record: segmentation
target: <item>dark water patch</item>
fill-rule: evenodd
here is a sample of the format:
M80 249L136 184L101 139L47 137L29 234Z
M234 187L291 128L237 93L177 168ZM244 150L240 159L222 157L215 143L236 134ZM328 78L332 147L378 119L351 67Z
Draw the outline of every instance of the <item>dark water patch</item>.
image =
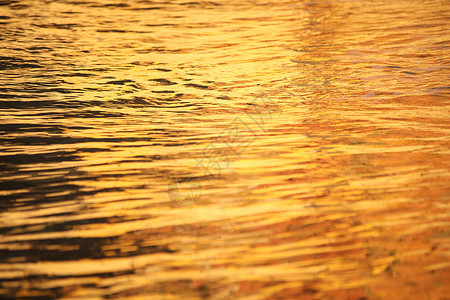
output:
M7 133L14 133L35 132L39 132L58 133L62 133L65 131L60 126L56 125L33 124L24 123L16 123L12 124L0 124L0 132Z
M16 165L25 164L44 163L58 161L72 161L80 159L74 155L77 151L58 151L56 152L45 153L39 154L24 154L4 155L0 155L0 162L4 161L3 162Z
M166 94L169 93L175 93L175 91L167 90L164 90L160 91L152 91L152 93Z
M106 82L106 84L123 85L124 85L128 83L136 83L132 80L126 79L122 80L118 80L110 81Z
M216 7L218 6L222 6L222 4L216 2L208 1L194 2L196 1L192 2L188 2L180 3L179 5L191 7L199 6L203 8L206 8L210 6Z
M105 8L114 7L121 8L130 7L130 5L126 3L109 3L107 4L92 4L89 6L96 7L107 7Z
M32 68L41 68L44 66L39 65L39 64L37 60L28 60L16 57L14 57L0 56L0 70L11 70L15 69Z
M27 98L25 95L25 97L21 97L17 95L11 94L0 94L0 99L5 99L22 98ZM2 106L1 103L2 102L8 102L6 101L0 101L0 107ZM32 96L28 96L28 98L34 98ZM4 89L4 91L8 91L8 89Z
M0 1L0 6L6 6L16 3L20 2L19 1L13 0L4 0Z
M35 51L48 50L52 50L52 48L43 46L35 46L27 48L27 50Z
M49 240L39 240L28 242L29 249L25 250L16 250L14 251L0 250L1 262L13 261L15 258L24 256L28 252L27 258L26 262L53 261L60 261L86 259L102 259L110 257L129 257L147 254L166 253L172 253L176 252L165 245L157 246L144 246L143 241L135 240L129 246L133 247L137 250L130 251L125 248L121 248L120 244L119 237L110 237L106 238L73 238ZM70 230L71 226L83 225L83 223L77 222L67 222L67 224L50 224L46 229L50 232L54 232ZM104 218L99 218L95 219L85 219L93 224L105 224L108 220ZM105 251L104 248L112 249ZM30 231L33 233L40 233L38 232Z
M85 153L90 153L107 152L111 150L112 149L106 148L83 148L81 147L77 149L76 152L80 154ZM88 128L79 127L81 128L75 128L79 130L86 129Z
M160 10L164 9L164 7L158 6L155 6L151 7L138 7L130 8L130 10L142 11L153 10Z
M30 136L32 137L8 138L4 137L0 138L0 142L7 144L14 145L43 145L62 144L60 145L73 144L87 143L98 142L112 142L110 143L119 142L131 142L146 141L148 142L154 140L151 138L141 138L135 137L113 138L115 137L107 138L91 138L87 137L83 138L75 138L60 136L47 137L35 136L36 137ZM92 115L88 117L93 117Z
M198 89L207 90L211 88L209 87L204 85L189 83L185 84L184 85L188 87L193 87Z
M2 196L5 201L1 203L1 210L5 210L12 207L25 207L28 205L32 205L34 209L41 204L46 205L63 201L75 199L83 195L95 194L96 192L81 191L82 185L67 183L67 179L57 173L50 177L49 175L43 176L36 176L36 180L4 180L0 181L0 187L6 192L10 191L15 193L6 193Z
M74 5L85 5L94 4L94 2L90 1L67 1L66 3Z
M72 29L73 27L77 27L81 26L80 24L70 23L60 24L54 23L50 23L48 24L33 24L34 26L42 28L57 29Z
M392 69L400 69L403 67L392 65L386 65L385 67Z
M70 77L85 77L96 76L96 74L90 73L75 72L71 72L71 73L58 74L57 76Z
M175 27L180 26L179 24L171 23L165 23L161 24L147 24L144 26L153 27Z
M161 85L174 85L178 83L174 82L173 82L169 80L162 78L158 78L156 79L152 79L149 81L153 81L159 83Z
M53 108L55 107L57 102L55 101L44 100L40 101L32 100L27 101L13 100L10 100L6 101L0 101L0 109L34 109L38 108L42 109L49 108ZM18 96L19 95L5 95L4 98L5 98L9 97L13 99L16 98L26 98L28 97L22 95ZM30 96L28 98L35 98L31 96Z
M64 11L60 13L62 14L73 15L77 15L82 14L81 12L71 11Z
M97 31L97 32L108 33L122 33L133 32L131 31L126 30L112 29L100 29L98 30Z

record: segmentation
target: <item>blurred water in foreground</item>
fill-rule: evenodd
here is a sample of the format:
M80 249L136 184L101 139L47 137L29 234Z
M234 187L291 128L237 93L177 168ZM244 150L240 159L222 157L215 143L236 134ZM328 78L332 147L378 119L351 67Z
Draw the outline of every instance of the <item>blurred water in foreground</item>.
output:
M62 1L0 1L0 196L0 298L38 299L449 299L450 257L450 172L449 29L450 5L448 1L352 1L222 0L190 2L186 0L160 1Z

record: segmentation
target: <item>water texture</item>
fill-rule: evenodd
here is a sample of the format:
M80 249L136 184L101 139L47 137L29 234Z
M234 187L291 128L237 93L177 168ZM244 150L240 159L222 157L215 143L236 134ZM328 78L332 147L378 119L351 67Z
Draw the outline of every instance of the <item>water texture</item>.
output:
M242 0L189 1L15 0L0 3L0 299L447 299L450 294L450 203L450 69L450 1L334 1Z

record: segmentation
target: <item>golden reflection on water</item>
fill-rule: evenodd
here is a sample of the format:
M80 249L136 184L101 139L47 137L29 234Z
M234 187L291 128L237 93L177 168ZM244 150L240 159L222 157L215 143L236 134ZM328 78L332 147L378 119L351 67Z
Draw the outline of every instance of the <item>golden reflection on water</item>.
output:
M2 28L0 116L1 145L0 176L2 201L0 215L0 298L41 299L445 299L449 292L449 166L448 29L449 6L447 1L337 1L217 1L213 2L161 1L116 2L97 0L84 2L2 1L0 15Z

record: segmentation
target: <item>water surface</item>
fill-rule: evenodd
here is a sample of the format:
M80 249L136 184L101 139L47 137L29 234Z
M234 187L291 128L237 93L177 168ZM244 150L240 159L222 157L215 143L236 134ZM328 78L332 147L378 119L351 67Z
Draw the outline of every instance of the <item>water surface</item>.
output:
M222 1L60 1L0 1L0 195L0 298L28 299L442 299L449 294L450 238L449 224L450 174L449 28L450 6L448 1Z

